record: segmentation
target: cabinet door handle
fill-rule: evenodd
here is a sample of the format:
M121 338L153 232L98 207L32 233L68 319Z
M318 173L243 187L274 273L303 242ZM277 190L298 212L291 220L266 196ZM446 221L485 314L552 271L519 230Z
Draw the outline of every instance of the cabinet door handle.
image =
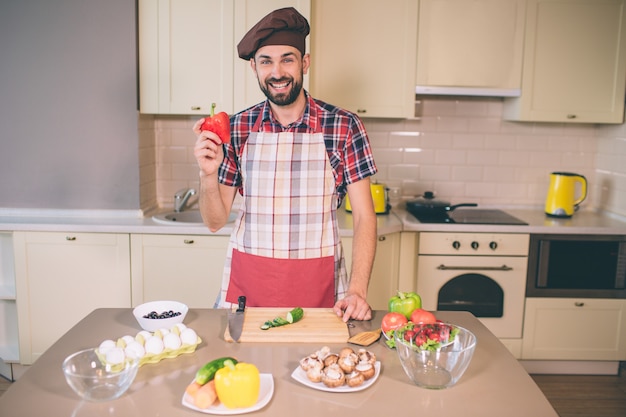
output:
M386 240L386 236L380 236L378 239L378 241L382 241L381 242Z
M191 110L196 111L202 110L201 109L201 107L199 106L191 106Z
M583 302L576 302L573 304L577 307L582 307L586 304Z
M482 270L491 271L510 271L514 269L506 265L498 266L500 267L486 266L447 266L442 264L437 267L438 270L465 270L478 271Z
M194 243L194 240L190 239L185 239L184 241L184 245L185 244L189 245Z
M75 241L76 239L76 237L74 236L67 236L65 237L66 241Z
M365 109L357 109L357 113L362 114L366 113L368 111Z
M566 117L568 119L575 119L577 116L574 114L567 114Z

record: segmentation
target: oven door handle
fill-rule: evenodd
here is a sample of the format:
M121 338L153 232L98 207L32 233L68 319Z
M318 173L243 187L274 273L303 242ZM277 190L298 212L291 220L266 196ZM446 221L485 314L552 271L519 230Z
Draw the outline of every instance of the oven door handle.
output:
M479 271L483 270L488 271L510 271L514 269L506 265L498 266L500 267L486 266L447 266L442 264L437 267L438 270L462 270Z

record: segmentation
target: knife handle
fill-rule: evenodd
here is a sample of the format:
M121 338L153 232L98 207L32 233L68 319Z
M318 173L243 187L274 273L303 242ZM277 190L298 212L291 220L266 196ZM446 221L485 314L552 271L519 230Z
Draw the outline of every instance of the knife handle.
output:
M236 311L239 312L243 312L245 309L246 301L246 297L244 296L239 296L238 299L238 307Z

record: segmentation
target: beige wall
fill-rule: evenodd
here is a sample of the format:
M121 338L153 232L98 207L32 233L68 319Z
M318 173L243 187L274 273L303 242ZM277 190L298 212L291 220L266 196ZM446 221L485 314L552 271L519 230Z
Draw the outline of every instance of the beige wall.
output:
M626 127L571 124L517 123L501 120L502 100L495 98L437 98L423 99L421 118L414 120L394 120L368 119L364 121L370 137L379 171L375 179L392 187L399 187L404 198L411 198L428 190L435 191L439 198L455 203L475 202L481 205L520 206L542 206L548 186L550 171L572 171L586 176L589 182L589 196L584 208L601 207L625 215L626 181ZM190 131L195 117L158 116L154 118L155 184L156 202L161 207L171 207L174 193L181 188L198 186L198 170L193 156L194 134ZM150 199L142 197L142 202Z
M597 195L596 199L601 207L607 210L621 215L626 217L626 125L601 126L597 131L598 141L597 147L596 182L595 190Z

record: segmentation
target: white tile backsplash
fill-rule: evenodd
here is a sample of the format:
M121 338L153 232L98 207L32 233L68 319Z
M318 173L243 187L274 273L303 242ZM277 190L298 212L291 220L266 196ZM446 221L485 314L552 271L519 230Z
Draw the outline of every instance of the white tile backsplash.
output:
M550 175L554 171L572 171L586 176L589 182L588 199L582 206L604 209L626 215L626 127L622 125L592 125L549 123L521 123L501 120L502 100L495 98L472 98L435 97L423 99L422 118L413 120L364 119L379 172L374 179L389 186L398 187L404 199L411 198L428 190L434 191L438 197L453 203L474 202L483 205L543 206ZM182 187L198 187L198 170L193 154L195 136L191 130L195 117L157 116L154 123L156 198L160 207L172 207L174 193Z

